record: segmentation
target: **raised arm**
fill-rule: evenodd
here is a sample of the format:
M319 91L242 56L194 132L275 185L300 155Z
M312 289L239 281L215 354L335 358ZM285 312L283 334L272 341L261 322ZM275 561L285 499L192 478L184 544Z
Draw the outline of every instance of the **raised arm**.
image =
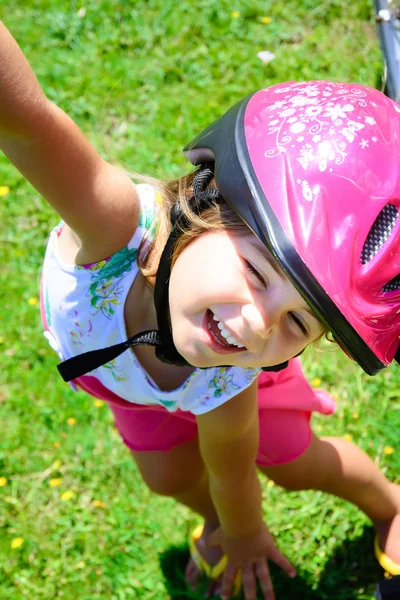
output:
M126 174L103 160L74 123L66 114L47 99L27 60L4 24L0 23L0 148L15 166L56 210L81 240L83 246L95 255L98 247L106 255L122 247L129 239L136 226L138 218L138 202L134 184Z

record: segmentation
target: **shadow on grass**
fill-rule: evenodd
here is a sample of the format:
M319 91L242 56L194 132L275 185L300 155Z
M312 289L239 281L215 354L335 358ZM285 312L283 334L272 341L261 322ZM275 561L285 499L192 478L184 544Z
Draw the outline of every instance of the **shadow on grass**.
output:
M373 548L373 530L367 526L360 537L351 541L346 541L335 549L334 553L328 561L320 578L318 588L313 590L311 580L306 574L299 574L293 581L272 564L271 571L277 600L358 600L372 597L377 583L382 577L382 572L374 557ZM172 546L160 555L160 564L169 598L173 600L199 599L203 597L207 585L193 593L186 585L184 579L184 572L188 557L188 546Z

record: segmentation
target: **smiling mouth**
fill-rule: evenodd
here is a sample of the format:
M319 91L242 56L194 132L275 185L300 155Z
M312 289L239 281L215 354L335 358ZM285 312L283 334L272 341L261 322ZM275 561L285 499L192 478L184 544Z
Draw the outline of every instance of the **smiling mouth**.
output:
M229 343L226 338L222 335L220 327L218 325L220 320L216 320L212 311L208 310L207 313L207 327L211 337L214 342L221 346L226 350L237 352L245 351L247 349L242 345L238 346L238 343Z

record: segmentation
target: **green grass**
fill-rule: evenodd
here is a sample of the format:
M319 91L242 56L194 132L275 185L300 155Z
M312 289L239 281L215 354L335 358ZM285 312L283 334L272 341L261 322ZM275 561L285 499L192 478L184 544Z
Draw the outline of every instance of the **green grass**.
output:
M154 496L144 486L127 450L121 444L106 406L97 407L88 395L72 393L55 372L57 360L42 336L38 306L28 301L38 298L38 285L46 235L58 218L6 160L0 156L0 183L12 191L2 199L0 235L1 317L0 346L2 357L0 400L0 476L8 480L0 490L0 584L2 600L30 597L35 600L72 597L80 600L202 598L185 589L182 572L187 556L187 537L198 518L168 499ZM12 2L1 2L0 14L25 51L47 94L74 118L104 156L129 168L160 176L176 176L187 169L180 149L198 130L252 90L287 79L328 78L378 86L382 67L368 0L288 0L284 2L208 0L86 0L84 18L78 15L81 3L56 0L25 0L17 10ZM315 493L290 494L264 485L265 517L281 548L297 566L300 575L292 582L273 569L277 599L370 599L380 572L371 553L372 533L365 516L346 503ZM313 419L317 433L351 437L395 480L400 464L397 442L400 429L400 374L395 367L370 380L332 347L325 352L309 351L303 359L308 375L339 396L337 415ZM262 49L276 53L276 59L265 67L255 55ZM10 549L13 538L25 538L20 549ZM71 500L60 500L66 490L75 492ZM50 487L51 478L62 478L60 486ZM392 456L383 452L386 445L395 447ZM269 24L261 23L262 16L272 17ZM93 506L93 500L104 502L104 507ZM231 16L233 10L241 12L237 19Z

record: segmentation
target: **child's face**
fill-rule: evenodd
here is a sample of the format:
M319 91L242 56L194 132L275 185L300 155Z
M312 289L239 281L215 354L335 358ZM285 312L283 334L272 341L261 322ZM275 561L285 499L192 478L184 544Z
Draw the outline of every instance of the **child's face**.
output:
M270 366L281 363L296 355L325 331L299 293L261 243L252 233L240 236L231 232L201 234L181 252L172 269L169 292L171 322L174 342L178 351L191 365L204 368L223 364L247 367L257 367Z

